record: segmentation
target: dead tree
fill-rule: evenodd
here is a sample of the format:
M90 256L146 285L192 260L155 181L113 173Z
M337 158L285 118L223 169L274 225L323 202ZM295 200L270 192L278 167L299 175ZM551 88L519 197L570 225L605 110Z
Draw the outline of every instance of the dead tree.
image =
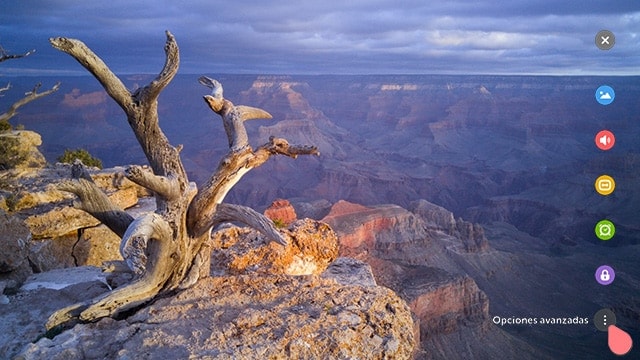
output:
M188 179L179 154L181 146L173 147L159 127L157 97L175 76L179 66L179 50L174 36L167 31L165 49L166 59L164 67L157 77L145 86L131 93L116 75L82 41L66 38L50 38L53 47L72 56L92 74L123 110L132 129L151 167L131 166L125 170L125 176L132 181L152 191L156 199L157 211L135 219L109 201L105 194L92 182L85 170L76 169L74 179L64 182L61 188L77 195L80 201L77 206L95 217L122 238L120 249L127 266L135 276L130 283L96 298L60 310L51 315L46 325L47 329L80 321L87 322L118 314L144 304L158 295L168 293L191 286L199 279L209 276L210 262L210 229L223 222L232 221L242 222L262 232L272 240L284 245L287 241L270 220L248 207L223 203L224 196L248 171L264 163L272 155L286 155L294 158L299 155L318 154L317 147L289 145L286 140L274 138L254 151L248 142L243 121L256 118L272 118L266 111L246 106L237 106L223 97L222 85L217 81L203 77L199 81L212 89L214 94L203 97L209 107L221 116L229 141L230 149L208 181L199 189Z
M58 90L60 85L59 82L50 89L40 93L37 93L41 86L41 82L37 84L32 91L27 92L23 98L13 103L8 110L0 115L0 123L7 121L17 114L17 110L28 103L35 100L48 95ZM4 48L0 45L0 62L12 59L17 59L25 57L35 52L35 49L22 54L10 54L6 52ZM0 89L0 97L2 93L11 89L11 84L9 83Z
M0 47L0 62L3 62L7 60L14 59L22 58L28 56L36 51L32 50L27 52L23 54L9 54L1 45Z
M17 101L12 104L8 110L0 115L0 122L6 122L17 114L17 110L21 107L31 102L40 98L48 95L58 90L61 82L58 82L50 89L43 92L37 93L42 84L40 83L37 84L32 91L27 92L24 97ZM9 84L0 90L10 90L10 84Z

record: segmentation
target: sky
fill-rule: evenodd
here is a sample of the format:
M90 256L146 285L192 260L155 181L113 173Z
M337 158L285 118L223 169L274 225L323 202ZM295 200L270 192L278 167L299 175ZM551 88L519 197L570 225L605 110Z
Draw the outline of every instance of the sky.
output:
M86 74L77 62L67 55L51 48L47 39L60 36L81 39L117 73L158 73L164 63L165 29L174 34L180 47L181 61L180 73L317 74L528 74L551 75L640 75L640 0L514 0L506 1L484 0L433 1L423 0L295 0L191 0L115 0L103 1L83 0L3 0L0 6L0 45L12 55L36 49L35 53L24 59L6 61L0 64L0 75L75 75ZM596 33L604 29L612 31L616 38L615 46L606 52L595 47Z

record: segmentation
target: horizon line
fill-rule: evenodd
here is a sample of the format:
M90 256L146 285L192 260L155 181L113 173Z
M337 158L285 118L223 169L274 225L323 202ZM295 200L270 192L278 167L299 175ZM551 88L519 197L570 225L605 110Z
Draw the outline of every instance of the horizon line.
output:
M222 75L245 76L312 76L316 77L325 76L351 76L355 77L360 76L511 76L515 77L519 76L524 77L638 77L640 74L581 74L569 73L565 74L553 73L304 73L294 72L290 73L230 72L185 72L183 73L177 73L176 76L185 75L192 75L197 76L209 74ZM35 77L93 77L93 75L87 72L74 72L64 73L30 73L14 74L0 73L0 78ZM123 73L116 73L117 76L157 76L157 73L133 72L127 72Z

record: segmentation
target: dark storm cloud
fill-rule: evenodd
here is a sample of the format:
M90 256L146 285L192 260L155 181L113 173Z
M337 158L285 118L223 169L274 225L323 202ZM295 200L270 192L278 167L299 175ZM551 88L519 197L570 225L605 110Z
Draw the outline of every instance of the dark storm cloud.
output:
M511 1L506 3L487 0L445 1L440 2L383 0L363 1L251 1L237 2L201 0L197 1L80 1L61 0L23 1L4 2L0 7L0 44L15 54L35 47L39 51L28 59L2 63L2 73L83 72L67 55L52 50L46 40L52 36L67 36L82 39L117 72L156 72L163 64L162 47L166 28L174 33L181 48L182 72L281 73L529 73L552 74L635 74L640 70L640 5L635 1ZM605 28L615 31L618 45L608 52L597 50L594 45L595 32Z

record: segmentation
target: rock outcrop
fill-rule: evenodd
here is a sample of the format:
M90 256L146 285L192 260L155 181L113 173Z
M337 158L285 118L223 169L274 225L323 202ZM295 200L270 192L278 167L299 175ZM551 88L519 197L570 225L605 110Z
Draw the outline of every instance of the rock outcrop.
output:
M290 204L288 200L282 199L277 199L265 210L264 215L273 221L284 226L288 226L296 220L297 220L297 216L294 207Z
M29 280L18 294L10 296L10 304L0 307L0 314L5 321L0 325L0 352L16 359L109 359L134 358L138 359L183 358L227 359L296 358L340 359L345 358L374 359L408 359L413 356L415 340L414 325L408 305L389 289L376 285L368 265L357 260L339 258L320 276L296 276L265 274L215 276L202 280L173 297L159 299L126 319L117 320L105 318L95 323L80 324L52 338L41 337L40 326L48 314L56 308L77 301L79 297L96 295L108 289L98 270L85 267L56 270L57 274L41 274ZM77 284L62 284L59 279L76 279Z
M334 279L334 280L343 285L351 285L358 284L364 286L377 286L371 267L367 263L351 258L345 257L341 257L337 259L322 273L322 277Z
M27 278L32 272L28 259L29 251L29 243L31 239L31 235L28 228L21 220L16 217L8 215L0 208L0 247L2 250L0 253L0 286L4 292L4 288L15 288ZM4 293L0 290L0 296Z
M17 130L0 133L0 170L12 169L16 171L22 171L26 169L37 168L43 168L46 164L46 160L43 154L37 149L42 143L41 135L33 131L21 130Z
M18 247L15 251L5 252L10 268L12 263L23 265L12 270L6 269L0 278L9 278L17 281L8 284L7 289L15 287L31 273L66 267L86 265L100 266L103 261L121 259L119 251L120 238L114 234L93 217L84 212L73 207L74 195L58 190L57 184L70 178L70 166L64 163L41 168L14 169L1 172L2 184L0 191L0 202L8 213L3 216L3 225L0 230L4 242L13 242L7 245L6 249ZM149 195L145 190L126 179L122 174L123 167L102 170L92 169L91 175L97 185L105 191L112 202L126 209L137 205L140 197ZM17 224L22 224L28 236L16 235Z
M418 335L408 304L389 289L377 285L369 265L355 259L337 258L338 252L338 237L327 224L313 220L296 220L283 231L289 244L284 246L268 242L263 235L251 229L228 226L219 229L212 234L212 276L173 296L158 299L129 317L119 319L105 318L95 323L79 324L52 338L43 336L42 326L50 313L57 309L115 288L121 284L119 277L102 273L95 267L78 267L49 271L30 277L17 293L8 296L0 308L3 323L0 328L0 352L17 359L62 359L173 358L244 359L269 358L358 358L362 359L409 358L413 355ZM82 230L88 236L102 238L99 227ZM26 226L18 221L25 235L30 234ZM12 264L6 268L15 269L19 264ZM75 247L86 246L76 242Z
M394 205L384 205L368 207L343 201L339 201L332 207L331 212L322 220L329 224L335 231L339 233L340 243L343 251L357 251L364 250L382 254L391 255L392 252L401 251L410 247L421 245L429 240L426 229L419 218L401 207Z
M309 219L295 221L286 229L281 229L288 241L288 245L284 246L268 241L264 235L253 229L232 226L215 231L212 235L212 273L219 275L228 273L233 274L242 274L263 273L272 274L303 275L320 274L338 257L338 242L336 234L327 224Z
M489 327L489 301L484 292L480 290L473 279L461 273L451 258L451 254L474 253L488 249L488 242L481 227L453 217L452 212L422 200L412 204L413 213L395 205L365 206L344 201L337 202L323 220L335 229L340 241L340 254L356 257L370 264L377 283L388 287L396 292L408 303L415 318L422 346L420 356L430 358L435 356L430 345L451 333L463 331L481 332Z
M444 208L422 199L410 203L408 210L422 218L430 229L444 232L461 240L464 251L471 252L479 252L488 249L489 245L483 229L479 224L471 223L466 221L461 218L455 219L452 212Z
M409 359L413 350L412 319L406 304L391 291L382 287L347 286L339 285L333 280L313 277L271 276L237 276L209 278L171 298L160 299L126 320L103 319L96 323L78 325L52 339L43 338L33 344L27 345L17 359L113 359L120 358L152 359L169 358L244 359L288 358L293 359L312 358Z
M459 331L461 327L474 324L481 325L489 319L489 302L487 296L478 287L474 280L467 276L457 276L452 279L450 275L437 268L419 267L406 272L404 281L402 285L402 290L412 311L420 320L420 331L421 339L428 340L432 335L447 334ZM432 274L439 271L444 273L444 282Z
M0 305L0 350L1 358L6 359L12 359L28 344L41 338L44 332L44 323L49 315L54 311L77 302L96 296L108 290L107 286L102 282L95 280L100 273L100 269L88 267L80 268L69 268L56 270L53 274L59 279L75 279L77 283L67 283L65 287L59 288L40 278L35 278L33 283L27 281L26 285L35 284L31 290L14 292L6 297L7 301ZM63 352L58 359L64 358Z

